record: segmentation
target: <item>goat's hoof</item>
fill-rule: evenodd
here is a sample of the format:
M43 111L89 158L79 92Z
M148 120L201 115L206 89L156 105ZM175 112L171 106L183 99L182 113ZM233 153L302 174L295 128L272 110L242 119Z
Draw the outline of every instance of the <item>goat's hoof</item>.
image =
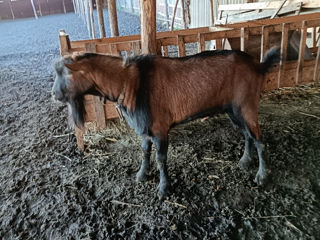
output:
M267 178L267 174L265 170L261 171L259 170L256 175L254 182L259 185L264 185L266 182Z
M160 183L157 187L158 194L157 192L157 194L160 201L163 201L167 194L168 190L168 184L166 183L161 183L163 184Z
M241 170L246 171L249 169L250 164L252 160L250 156L246 155L245 155L243 156L242 156L238 163L238 166Z
M147 175L145 171L142 171L140 169L136 175L136 181L139 182L143 182L147 180Z

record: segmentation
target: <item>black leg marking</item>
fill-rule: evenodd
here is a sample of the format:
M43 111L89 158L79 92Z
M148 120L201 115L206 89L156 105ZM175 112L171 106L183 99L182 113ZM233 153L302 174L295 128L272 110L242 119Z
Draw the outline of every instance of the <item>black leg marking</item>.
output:
M262 143L261 141L255 140L254 143L258 153L259 161L259 168L254 181L259 185L263 185L265 182L267 177L266 164L264 158L265 153L264 152L265 147Z
M252 157L251 157L253 141L252 140L248 134L246 130L243 130L243 134L245 138L245 147L244 152L241 158L238 163L239 168L242 170L248 170L249 166L252 161Z
M148 170L149 170L150 163L150 159L152 147L152 143L150 138L148 136L144 136L142 139L142 147L144 155L140 168L136 176L136 181L141 182L146 180Z
M156 158L158 169L160 173L160 182L158 186L158 196L160 200L164 200L163 199L167 193L167 192L169 185L168 175L167 166L167 156L168 146L168 142L160 139L158 138L152 138L152 142L155 144L156 148Z
M233 124L241 129L245 138L245 145L244 152L239 162L238 163L239 168L242 170L247 170L252 160L251 156L252 150L252 140L250 136L250 133L248 133L248 129L244 120L241 113L240 109L237 107L232 107L232 111L229 111L228 114Z

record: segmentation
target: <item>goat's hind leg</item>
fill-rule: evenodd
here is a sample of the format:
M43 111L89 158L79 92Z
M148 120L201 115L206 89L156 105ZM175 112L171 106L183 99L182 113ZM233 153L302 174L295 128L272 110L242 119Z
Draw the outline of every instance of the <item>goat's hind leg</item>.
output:
M267 174L265 158L265 147L261 140L261 132L260 127L258 121L258 116L257 112L248 110L243 112L247 113L243 115L246 125L246 130L248 135L252 140L257 150L259 161L259 168L254 181L259 185L263 185L265 182L267 178Z
M158 186L158 196L161 202L163 200L167 193L169 185L168 173L167 168L167 157L168 145L168 141L160 138L154 137L152 140L156 147L156 158L158 169L160 173L160 182Z
M150 165L150 161L152 146L152 142L149 136L143 136L142 139L142 147L144 156L143 157L140 168L136 176L136 181L139 182L145 181L147 178L147 173L149 169Z
M233 107L232 111L228 112L228 116L229 116L234 126L240 128L242 131L245 138L245 145L244 152L241 158L238 163L239 168L242 170L247 170L249 166L252 161L251 152L252 154L252 140L249 136L246 129L246 125L244 120L239 109L235 107Z

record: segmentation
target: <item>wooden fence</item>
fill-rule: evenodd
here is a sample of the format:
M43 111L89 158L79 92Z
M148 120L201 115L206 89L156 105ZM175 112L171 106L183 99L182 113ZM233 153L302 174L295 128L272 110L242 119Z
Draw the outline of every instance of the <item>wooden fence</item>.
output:
M221 49L225 47L226 38L233 49L238 49L248 52L258 60L262 59L262 57L267 50L274 45L281 46L281 59L280 64L273 68L266 76L265 90L270 90L282 87L287 87L319 80L319 61L320 57L319 37L317 31L320 26L320 13L306 15L278 18L270 20L261 20L239 24L229 25L217 28L209 27L157 33L157 54L164 56L168 56L168 46L177 46L178 50L178 56L182 57L186 55L186 44L193 43L197 44L197 51L200 52L206 50L206 42L214 40L216 49ZM89 52L119 56L125 54L140 54L141 48L140 35L98 39L77 41L70 42L67 34L62 30L60 33L60 50L62 56L75 53ZM97 130L106 128L106 119L117 118L118 116L111 101L105 104L97 97L89 95L85 97L85 105L87 111L86 122L95 122ZM298 59L291 61L287 61L286 58L290 31L297 31L300 35L300 46L298 52ZM77 142L80 149L84 149L83 136L84 130L76 129ZM312 59L306 60L304 57L307 38L308 40L308 47L313 56ZM312 34L308 38L308 32ZM272 37L279 34L279 37Z

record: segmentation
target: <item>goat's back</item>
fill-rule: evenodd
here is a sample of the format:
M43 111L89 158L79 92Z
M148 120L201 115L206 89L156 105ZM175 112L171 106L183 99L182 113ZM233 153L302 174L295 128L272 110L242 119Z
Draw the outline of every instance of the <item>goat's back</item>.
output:
M169 58L155 57L153 60L153 67L150 71L150 80L149 84L150 90L150 103L152 115L158 114L160 112L170 118L169 122L179 122L189 117L216 107L222 107L230 104L240 106L249 101L258 104L260 94L263 84L263 76L261 64L257 63L247 54L239 51L234 51L225 50L221 51L208 51L193 56L182 58Z

